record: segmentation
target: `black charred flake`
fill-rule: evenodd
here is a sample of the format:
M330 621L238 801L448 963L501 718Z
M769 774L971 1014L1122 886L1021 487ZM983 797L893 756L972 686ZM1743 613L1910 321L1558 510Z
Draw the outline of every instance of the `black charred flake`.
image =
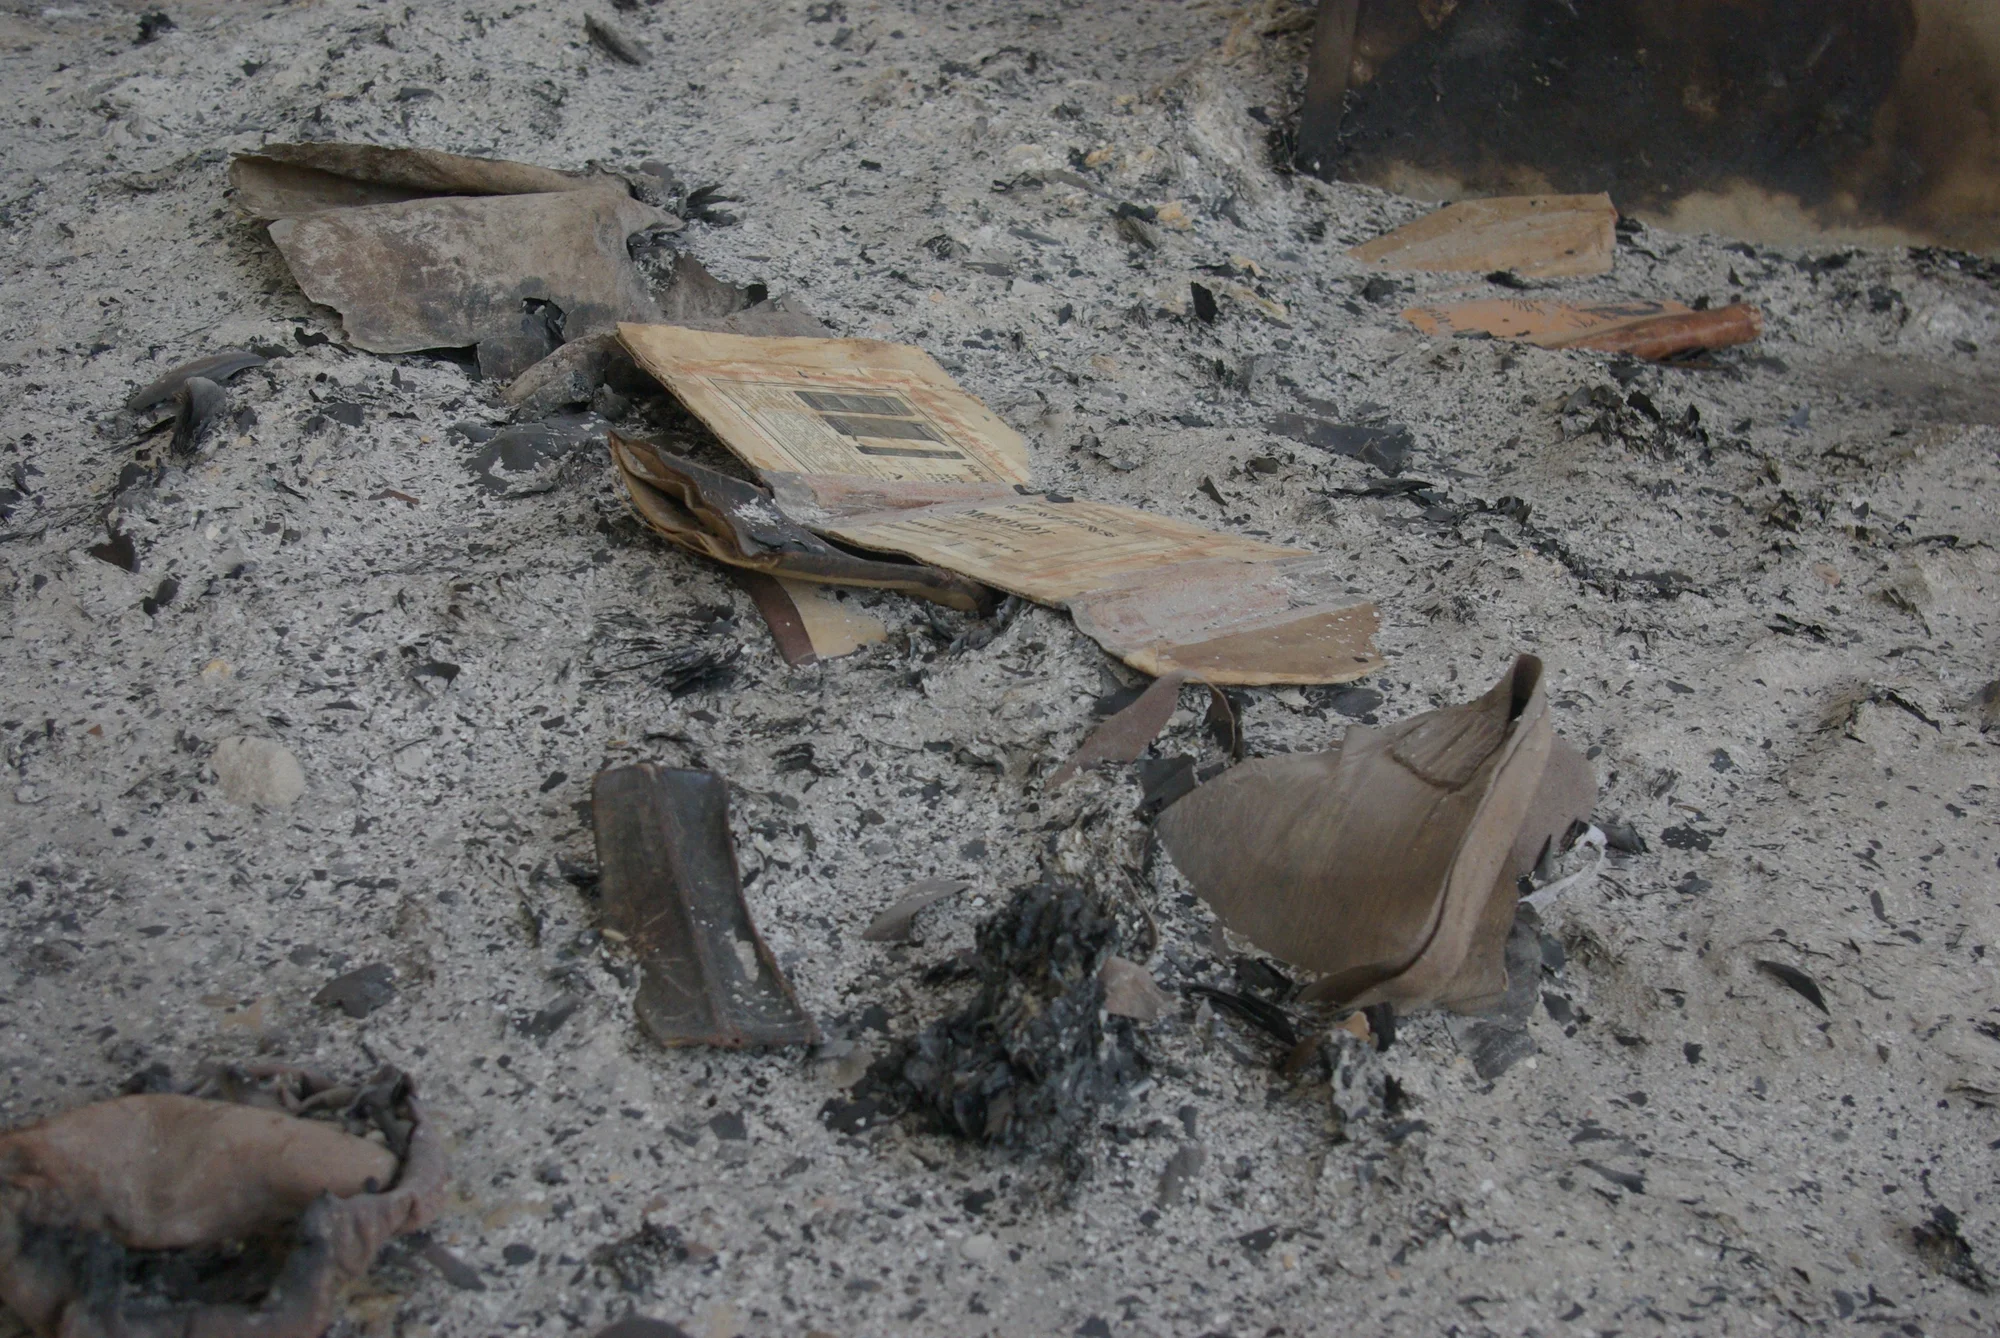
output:
M1771 960L1760 960L1755 963L1758 970L1770 976L1794 991L1823 1013L1830 1015L1830 1011L1820 988L1810 975L1791 965Z
M330 981L313 996L313 1003L323 1007L337 1007L349 1017L356 1019L364 1018L392 1000L396 993L393 968L384 963L375 963L355 969Z
M1982 1295L1990 1294L1993 1288L1992 1280L1975 1259L1970 1246L1960 1234L1958 1215L1943 1206L1934 1206L1929 1221L1913 1228L1913 1237L1917 1252L1925 1264L1941 1275L1951 1279Z
M139 570L139 560L134 540L129 533L115 527L108 527L108 537L105 542L91 546L85 550L92 557L134 573Z

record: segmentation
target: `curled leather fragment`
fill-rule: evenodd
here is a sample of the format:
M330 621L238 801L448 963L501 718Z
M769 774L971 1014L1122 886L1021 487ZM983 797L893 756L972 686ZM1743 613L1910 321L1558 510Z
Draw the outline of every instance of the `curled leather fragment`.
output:
M1505 945L1517 902L1514 883L1595 799L1587 763L1551 733L1539 659L1524 655L1484 697L1382 727L1352 726L1333 751L1264 758L1236 767L1166 810L1158 826L1176 865L1227 925L1278 958L1322 974L1305 998L1353 1007L1387 1001L1404 1010L1438 1003L1463 1011L1487 1005L1506 991Z
M766 489L665 452L647 441L610 434L611 453L636 511L649 527L673 543L724 564L801 582L871 587L901 591L963 612L981 613L992 607L992 593L981 584L930 565L858 557L810 533L781 512Z
M439 1138L423 1118L407 1078L387 1069L365 1088L343 1090L293 1073L271 1088L234 1078L262 1107L176 1094L133 1095L97 1103L0 1136L0 1298L40 1338L317 1338L332 1324L343 1288L363 1275L388 1238L426 1225L441 1205L446 1163ZM202 1251L281 1235L289 1228L293 1247L257 1305L136 1293L126 1282L126 1265L153 1251ZM337 1092L351 1117L369 1120L384 1133L382 1144L269 1105L312 1108Z

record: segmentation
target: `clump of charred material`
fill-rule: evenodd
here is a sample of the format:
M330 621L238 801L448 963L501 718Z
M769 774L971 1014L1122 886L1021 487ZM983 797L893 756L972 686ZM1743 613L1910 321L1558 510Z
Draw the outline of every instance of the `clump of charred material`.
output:
M1117 951L1124 936L1113 913L1086 889L1067 883L1047 882L1018 889L1005 907L976 931L979 991L963 1011L929 1026L907 1045L901 1074L914 1103L959 1137L1060 1154L1073 1163L1097 1110L1120 1094L1146 1070L1133 1022L1102 1014L1103 990L1098 974L1106 957Z
M1641 390L1624 393L1606 384L1574 391L1562 405L1560 421L1565 437L1595 433L1608 442L1616 441L1637 452L1661 459L1673 459L1685 454L1695 455L1705 464L1711 459L1710 439L1697 407L1690 403L1680 414L1665 412Z

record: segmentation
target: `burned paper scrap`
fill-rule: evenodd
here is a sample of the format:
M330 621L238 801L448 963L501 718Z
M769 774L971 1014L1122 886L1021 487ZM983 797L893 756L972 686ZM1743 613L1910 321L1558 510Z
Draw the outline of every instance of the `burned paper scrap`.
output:
M1347 254L1364 263L1391 270L1474 273L1508 272L1525 279L1594 276L1613 270L1618 213L1607 194L1504 197L1461 201L1350 250Z
M1539 660L1523 655L1494 688L1474 702L1432 711L1386 727L1351 726L1334 751L1269 757L1240 765L1182 799L1162 815L1158 828L1175 864L1228 926L1281 959L1322 974L1307 997L1352 1007L1387 1000L1404 1009L1440 1003L1463 1011L1487 1007L1505 995L1508 981L1503 952L1514 918L1519 862L1536 858L1548 827L1574 819L1550 810L1575 804L1580 786L1569 751L1552 782L1553 802L1537 803L1554 749Z
M442 1206L446 1175L442 1142L422 1115L406 1077L387 1069L365 1087L340 1089L292 1072L269 1092L250 1078L224 1083L245 1101L311 1109L346 1093L351 1123L379 1127L383 1144L283 1110L171 1093L127 1096L76 1109L0 1138L0 1299L40 1338L100 1338L147 1334L257 1334L269 1338L318 1338L333 1321L341 1297L391 1237L423 1227ZM150 1285L134 1286L127 1271L179 1251L179 1266L156 1270ZM207 1293L262 1299L255 1307L212 1298ZM287 1257L277 1251L288 1229L297 1240Z
M784 659L796 668L843 656L887 639L887 625L866 610L844 601L839 592L824 585L780 578L740 568L731 572L734 579L751 597Z
M1161 988L1143 965L1113 954L1106 957L1097 975L1105 993L1104 1008L1108 1014L1141 1022L1153 1022L1170 1012L1173 1006L1172 998Z
M620 334L636 361L670 389L770 486L777 508L799 524L859 548L900 554L1034 601L1068 609L1080 629L1136 668L1158 675L1180 668L1219 684L1330 683L1361 677L1382 663L1371 642L1378 618L1373 605L1349 594L1331 559L1125 507L1030 491L1026 443L915 348L862 340L739 337L666 326L621 325Z
M1191 676L1186 671L1177 669L1158 676L1141 695L1094 730L1045 782L1050 790L1059 787L1080 770L1106 763L1136 761L1160 734L1178 708L1180 692ZM1212 727L1219 722L1226 737L1236 737L1236 719L1227 694L1210 684L1210 719Z
M1653 361L1696 351L1730 347L1756 340L1762 333L1763 317L1758 307L1740 304L1700 312L1671 301L1644 300L1578 305L1549 300L1491 299L1449 305L1417 307L1402 312L1403 318L1425 334L1442 337L1476 333L1550 348L1621 352Z
M594 780L592 801L606 922L625 935L641 965L642 980L634 1007L644 1028L663 1045L774 1046L816 1043L819 1035L756 929L745 904L728 823L726 782L713 772L665 769L649 763L603 770Z
M636 233L677 228L680 221L634 198L622 179L605 175L574 177L530 165L366 145L274 145L233 161L231 175L241 209L268 222L270 235L308 298L340 311L350 343L379 354L476 345L484 374L509 380L571 338L609 330L619 321L657 319L658 307L626 244Z

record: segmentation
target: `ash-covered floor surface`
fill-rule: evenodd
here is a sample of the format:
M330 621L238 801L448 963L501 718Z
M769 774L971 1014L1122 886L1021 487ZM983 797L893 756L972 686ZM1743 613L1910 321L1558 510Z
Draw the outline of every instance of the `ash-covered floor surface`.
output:
M1630 232L1611 275L1549 292L1760 304L1765 337L1693 371L1412 332L1396 314L1414 298L1487 287L1444 275L1371 290L1344 250L1429 206L1274 171L1268 141L1303 67L1302 10L1168 2L653 3L613 15L655 58L632 68L589 44L577 4L181 3L143 46L138 4L0 4L0 569L5 786L0 795L0 1121L11 1126L111 1094L136 1071L272 1058L358 1076L387 1061L409 1070L450 1135L455 1197L430 1236L476 1269L483 1291L452 1285L410 1247L391 1250L334 1331L349 1334L586 1333L633 1309L698 1334L1978 1334L1998 1330L1999 1147L2000 733L1982 734L1980 692L1999 673L2000 389L1995 272L1950 256ZM499 400L460 360L353 353L224 194L227 153L305 137L411 144L570 168L657 160L685 186L723 188L677 241L725 279L794 297L840 333L918 344L1033 443L1037 484L1338 554L1382 611L1387 670L1350 688L1249 692L1249 752L1320 749L1353 718L1393 719L1478 695L1524 650L1548 660L1556 730L1592 753L1608 822L1645 839L1548 911L1535 1057L1483 1082L1438 1015L1404 1018L1380 1064L1346 1087L1184 987L1265 981L1144 843L1136 767L1042 789L1125 675L1061 613L1031 607L990 640L901 597L856 595L893 629L889 642L810 671L787 670L747 598L719 572L638 527L598 443L509 489L470 467ZM1057 869L1127 879L1161 934L1150 967L1176 1006L1139 1035L1147 1075L1068 1158L969 1145L906 1119L863 1128L848 1089L878 1052L964 1004L968 982L927 979L1019 885ZM588 783L601 767L647 758L726 774L751 911L827 1040L816 1052L663 1051L635 1027L630 959L596 930ZM170 365L234 344L285 352L230 384L235 420L190 467L145 479L124 397ZM1421 493L1360 496L1375 468L1266 431L1281 412L1408 425ZM216 745L240 734L278 741L300 761L306 791L292 807L238 807L215 780ZM859 937L899 888L930 875L973 880L897 947ZM732 666L675 694L639 662L691 646L742 646ZM394 995L359 1020L312 1000L332 977L383 963ZM1156 753L1223 760L1190 695ZM1966 1248L1916 1245L1937 1207L1955 1213ZM138 571L94 556L114 508ZM1824 1013L1758 962L1795 967L1823 990ZM1150 248L1112 215L1125 202L1155 210ZM1189 310L1190 280L1224 293L1213 325Z

